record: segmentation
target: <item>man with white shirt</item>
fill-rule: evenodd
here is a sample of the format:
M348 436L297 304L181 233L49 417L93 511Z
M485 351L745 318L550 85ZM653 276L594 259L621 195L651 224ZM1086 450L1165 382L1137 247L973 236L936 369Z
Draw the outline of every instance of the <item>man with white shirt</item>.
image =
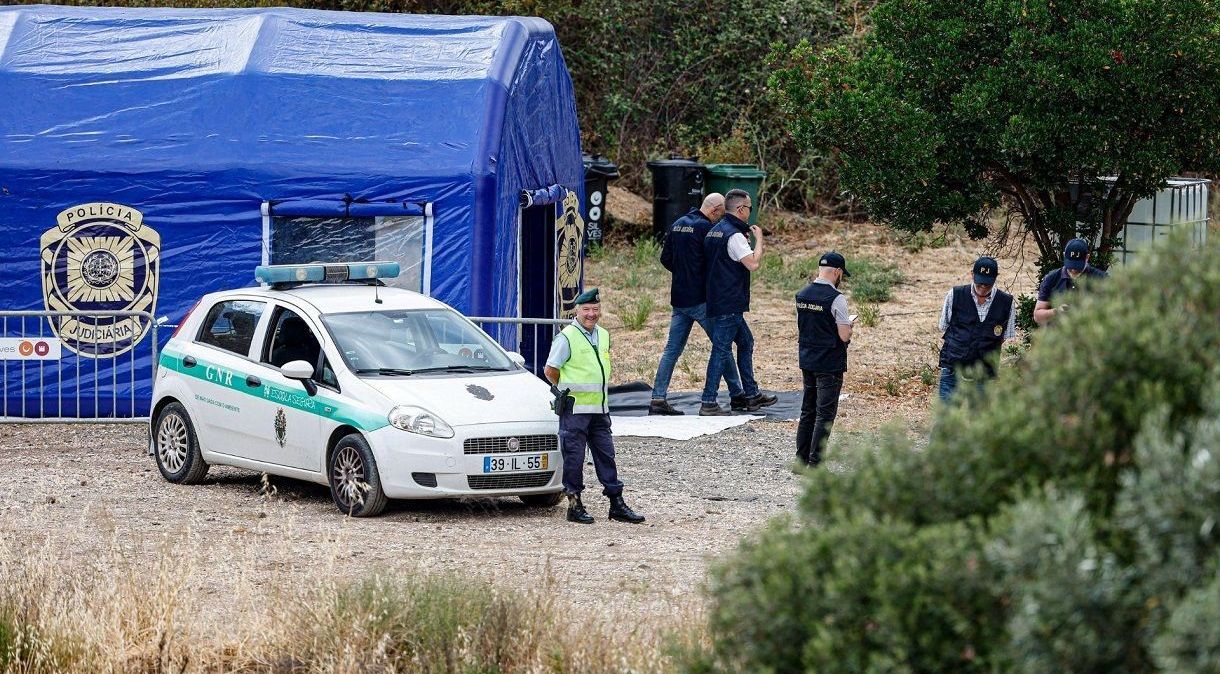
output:
M699 415L720 416L732 414L717 404L718 387L727 360L731 358L732 344L737 346L737 364L743 388L741 398L731 400L731 409L753 411L776 402L776 396L761 393L754 377L752 358L754 341L743 314L749 310L750 292L750 272L758 269L764 248L762 232L759 227L747 225L752 206L750 194L740 189L732 189L725 193L725 217L704 237L704 249L707 268L707 317L712 326L712 352L709 359ZM756 247L752 249L746 235L753 233Z
M1012 296L994 287L998 272L998 264L994 258L984 256L978 258L973 266L973 283L954 287L946 296L942 310L939 326L945 337L939 360L940 371L939 394L942 400L948 399L956 388L961 369L981 363L986 376L994 376L994 368L988 356L999 351L1004 341L1015 337L1015 315Z

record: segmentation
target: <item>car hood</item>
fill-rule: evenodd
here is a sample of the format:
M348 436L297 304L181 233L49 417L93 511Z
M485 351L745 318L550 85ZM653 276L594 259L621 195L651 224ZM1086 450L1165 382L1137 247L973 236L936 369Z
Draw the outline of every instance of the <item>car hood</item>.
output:
M511 374L483 375L392 377L368 378L361 380L388 398L395 405L416 405L436 414L451 426L459 426L491 423L557 421L550 404L553 399L548 386L533 374L525 371Z

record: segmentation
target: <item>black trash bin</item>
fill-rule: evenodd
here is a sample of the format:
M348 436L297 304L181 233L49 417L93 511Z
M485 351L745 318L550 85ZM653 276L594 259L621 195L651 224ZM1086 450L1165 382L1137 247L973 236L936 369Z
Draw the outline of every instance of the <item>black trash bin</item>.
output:
M600 245L603 241L606 202L608 194L608 183L620 177L618 166L600 154L582 155L584 170L584 214L586 225L586 240L588 244Z
M664 237L665 233L673 222L692 208L700 206L704 195L704 176L705 166L694 159L687 159L673 155L667 160L650 160L647 165L653 176L653 233L658 240Z

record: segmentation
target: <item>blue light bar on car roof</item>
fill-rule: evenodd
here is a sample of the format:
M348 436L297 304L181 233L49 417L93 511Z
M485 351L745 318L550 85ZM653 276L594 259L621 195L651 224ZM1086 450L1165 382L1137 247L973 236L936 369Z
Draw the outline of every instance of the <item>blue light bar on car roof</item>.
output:
M257 281L268 284L324 282L340 282L350 280L366 280L392 278L398 277L400 272L399 263L393 262L371 261L373 262L292 264L288 265L261 265L256 267L255 274Z

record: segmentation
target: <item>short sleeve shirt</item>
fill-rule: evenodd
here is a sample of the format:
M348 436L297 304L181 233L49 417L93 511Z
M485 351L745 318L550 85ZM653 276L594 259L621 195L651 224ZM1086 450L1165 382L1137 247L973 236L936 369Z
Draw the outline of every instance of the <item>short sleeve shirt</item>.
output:
M1077 282L1067 272L1063 267L1049 273L1040 283L1037 297L1038 301L1049 302L1053 296L1066 290L1071 292L1077 288ZM1083 271L1082 277L1106 277L1108 273L1087 264Z
M550 351L545 365L559 370L571 358L571 347L566 337L560 334L556 334L552 341ZM591 332L585 330L578 321L573 320L572 325L574 325L589 338L591 344L596 347L598 343L596 328Z
M727 243L727 251L730 257L734 261L739 261L743 258L753 253L753 251L744 235L739 232L731 235Z
M836 324L843 325L851 325L848 309L847 301L845 295L839 294L833 301L831 307L831 312ZM830 282L820 278L816 278L813 283L821 283L831 285Z

